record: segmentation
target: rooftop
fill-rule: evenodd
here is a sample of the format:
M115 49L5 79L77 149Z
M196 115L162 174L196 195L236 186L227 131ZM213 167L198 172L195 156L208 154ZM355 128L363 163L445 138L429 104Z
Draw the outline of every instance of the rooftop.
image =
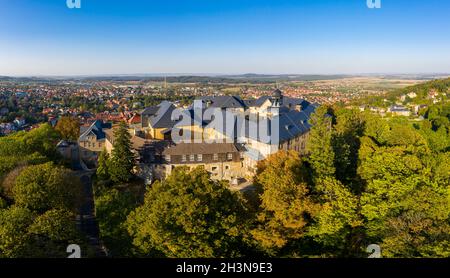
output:
M165 155L178 155L201 154L206 154L227 153L240 152L243 147L237 144L229 143L181 143L167 148L163 153Z

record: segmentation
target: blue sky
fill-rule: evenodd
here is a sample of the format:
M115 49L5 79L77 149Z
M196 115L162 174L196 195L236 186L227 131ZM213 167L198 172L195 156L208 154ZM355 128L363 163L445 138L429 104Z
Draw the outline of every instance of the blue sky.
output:
M450 73L450 1L436 0L382 0L382 9L367 9L366 0L95 0L81 0L82 9L67 9L66 0L0 0L0 75L70 75L164 73L211 73L220 74L261 73L272 74L281 73L316 74L353 73Z

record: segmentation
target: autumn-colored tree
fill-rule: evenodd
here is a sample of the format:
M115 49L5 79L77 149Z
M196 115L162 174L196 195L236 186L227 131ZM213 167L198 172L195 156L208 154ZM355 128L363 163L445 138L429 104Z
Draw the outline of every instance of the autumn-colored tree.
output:
M62 138L62 139L75 141L79 139L80 133L80 123L78 119L77 118L66 116L62 116L58 121L56 127L55 125L55 130L59 132Z
M311 217L317 213L318 207L309 194L309 190L302 173L302 162L298 153L293 151L288 152L280 151L258 164L257 175L255 181L256 186L260 187L261 193L260 198L261 200L260 211L257 216L257 223L256 228L252 230L252 234L256 240L267 253L274 254L282 248L286 246L291 242L300 239L305 236Z

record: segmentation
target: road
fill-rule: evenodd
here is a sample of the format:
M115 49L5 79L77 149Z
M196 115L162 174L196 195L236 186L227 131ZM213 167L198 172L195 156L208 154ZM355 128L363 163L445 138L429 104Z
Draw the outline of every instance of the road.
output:
M91 175L92 177L92 171L80 171L76 173L80 178L82 185L83 189L82 193L83 193L81 205L77 219L77 224L80 230L88 237L89 243L93 248L95 252L95 257L103 257L107 256L106 250L101 243L99 239L99 230L98 223L95 216L95 208L93 190Z

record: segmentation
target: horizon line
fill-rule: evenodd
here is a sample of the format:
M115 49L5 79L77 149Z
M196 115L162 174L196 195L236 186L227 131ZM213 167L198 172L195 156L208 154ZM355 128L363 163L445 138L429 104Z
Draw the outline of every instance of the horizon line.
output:
M381 72L363 73L365 72L357 73L254 73L250 72L246 73L197 73L193 72L191 73L109 73L87 74L0 74L0 77L23 78L65 78L88 77L228 77L252 75L257 76L269 76L267 77L276 76L362 76L397 75L399 76L404 75L408 76L415 75L422 76L426 75L445 76L450 76L450 72Z

